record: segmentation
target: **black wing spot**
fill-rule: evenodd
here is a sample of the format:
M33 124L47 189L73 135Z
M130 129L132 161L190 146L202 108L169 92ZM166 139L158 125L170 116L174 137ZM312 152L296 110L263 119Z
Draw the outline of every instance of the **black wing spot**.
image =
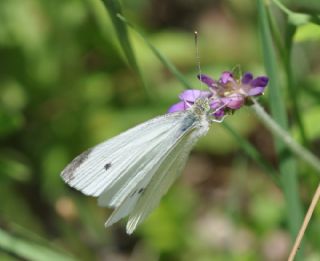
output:
M145 188L141 188L138 190L136 190L131 193L130 197L136 196L135 195L136 193L141 194L145 191Z
M111 167L112 164L111 163L107 163L106 165L105 163L104 169L107 170Z

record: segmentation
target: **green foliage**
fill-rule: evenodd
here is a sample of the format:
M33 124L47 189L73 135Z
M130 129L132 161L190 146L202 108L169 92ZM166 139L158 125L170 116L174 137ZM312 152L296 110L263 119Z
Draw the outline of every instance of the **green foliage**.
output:
M316 22L316 2L301 3L302 12L293 13L294 5L282 10L285 19L274 20L275 27L270 28L270 20L260 14L265 8L263 1L259 1L259 11L252 1L232 1L204 6L176 1L122 1L122 7L117 0L52 1L46 0L0 1L0 241L0 260L112 260L132 258L138 260L267 260L271 251L280 260L285 259L288 250L269 249L272 235L283 245L290 245L288 230L293 234L300 220L300 207L308 204L317 180L308 166L300 164L277 140L274 151L272 137L259 123L249 110L243 110L229 117L224 125L215 124L207 136L200 140L181 179L172 187L158 208L132 237L124 235L124 223L105 229L103 225L110 211L97 206L96 201L70 189L61 180L59 173L70 160L84 150L133 126L157 115L166 113L169 106L177 101L177 95L185 88L203 88L196 79L197 71L193 34L193 27L200 32L199 46L202 72L217 78L221 72L241 63L242 71L253 71L255 75L264 74L263 61L271 80L269 90L260 100L278 122L291 131L297 139L316 151L319 138L319 83L318 26ZM318 233L320 212L317 210L307 235L305 257L318 258L320 238ZM306 15L309 19L301 21L291 17L296 13ZM194 22L183 28L180 23L183 19ZM264 24L259 28L257 14ZM296 88L285 88L291 81ZM294 90L297 101L293 101L291 95ZM259 33L264 38L261 44L258 39ZM279 182L278 169L281 173L281 186ZM277 237L278 233L284 233L286 237ZM299 206L298 198L304 202Z
M0 247L4 250L14 254L18 256L24 257L26 259L38 261L46 260L50 261L56 260L67 261L78 260L67 255L55 251L51 248L33 242L29 240L20 239L9 234L4 231L0 230Z
M320 37L320 26L312 23L308 23L303 25L298 28L294 38L296 42L309 41L319 41Z
M260 21L261 34L265 59L265 66L270 78L269 89L271 113L276 122L285 130L289 130L288 125L288 119L286 113L286 108L285 101L281 92L276 56L275 50L273 46L271 31L268 24L266 11L262 0L258 0L258 6ZM298 234L299 227L303 220L302 207L299 197L297 175L297 166L294 157L288 150L286 151L285 146L282 139L275 137L275 145L279 159L279 166L282 189L286 198L287 206L288 225L293 239Z

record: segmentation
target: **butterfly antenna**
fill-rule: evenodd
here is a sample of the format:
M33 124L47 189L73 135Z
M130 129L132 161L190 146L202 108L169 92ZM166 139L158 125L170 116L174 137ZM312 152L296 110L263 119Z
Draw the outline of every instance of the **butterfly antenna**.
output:
M199 35L197 31L194 31L195 48L196 50L196 63L198 74L200 78L200 89L203 89L203 87L201 79L202 72L201 71L200 54L199 50L199 46L198 41Z

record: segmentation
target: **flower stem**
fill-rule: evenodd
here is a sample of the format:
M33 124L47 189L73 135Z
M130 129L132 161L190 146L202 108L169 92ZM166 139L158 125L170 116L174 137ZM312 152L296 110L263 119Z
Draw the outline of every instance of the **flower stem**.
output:
M294 153L302 159L309 164L316 170L317 170L317 174L320 175L320 163L319 159L315 156L308 150L299 144L283 129L267 114L263 108L256 100L257 99L252 98L253 103L252 108L254 110L258 117L269 130L275 135L281 138L288 148Z

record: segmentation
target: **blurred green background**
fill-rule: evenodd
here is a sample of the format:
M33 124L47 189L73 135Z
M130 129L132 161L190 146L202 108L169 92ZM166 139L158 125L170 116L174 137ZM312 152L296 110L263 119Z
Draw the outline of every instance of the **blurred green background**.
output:
M157 209L131 237L125 234L125 220L106 230L103 224L112 210L99 208L94 198L87 197L65 185L59 175L68 162L84 150L137 124L166 112L169 106L178 100L177 96L183 89L182 85L161 63L136 33L129 30L136 57L146 84L147 92L139 76L127 63L108 13L100 0L76 0L60 1L38 0L0 0L0 243L0 260L171 260L286 260L291 244L290 236L287 230L285 204L281 190L241 149L238 142L220 124L214 124L207 136L201 139L191 156L182 176L169 191ZM223 70L229 70L238 64L257 75L265 75L257 18L256 2L248 0L213 1L145 0L133 1L123 0L122 5L125 17L145 33L149 41L177 67L197 89L200 85L196 78L197 70L193 32L196 28L200 34L199 44L202 72L217 78ZM320 120L320 28L313 24L307 24L298 28L293 49L293 71L299 88L303 90L299 99L304 124L312 148L319 154ZM253 144L266 160L277 169L277 162L271 134L261 125L249 109L243 109L226 120L238 133ZM307 231L305 249L306 260L320 260L320 213L318 208ZM306 208L309 203L318 180L307 165L299 164L300 193ZM296 1L286 1L290 9L320 11L318 1ZM281 32L283 17L281 12L275 9L273 13ZM268 108L266 96L259 100ZM290 107L290 98L285 101Z

